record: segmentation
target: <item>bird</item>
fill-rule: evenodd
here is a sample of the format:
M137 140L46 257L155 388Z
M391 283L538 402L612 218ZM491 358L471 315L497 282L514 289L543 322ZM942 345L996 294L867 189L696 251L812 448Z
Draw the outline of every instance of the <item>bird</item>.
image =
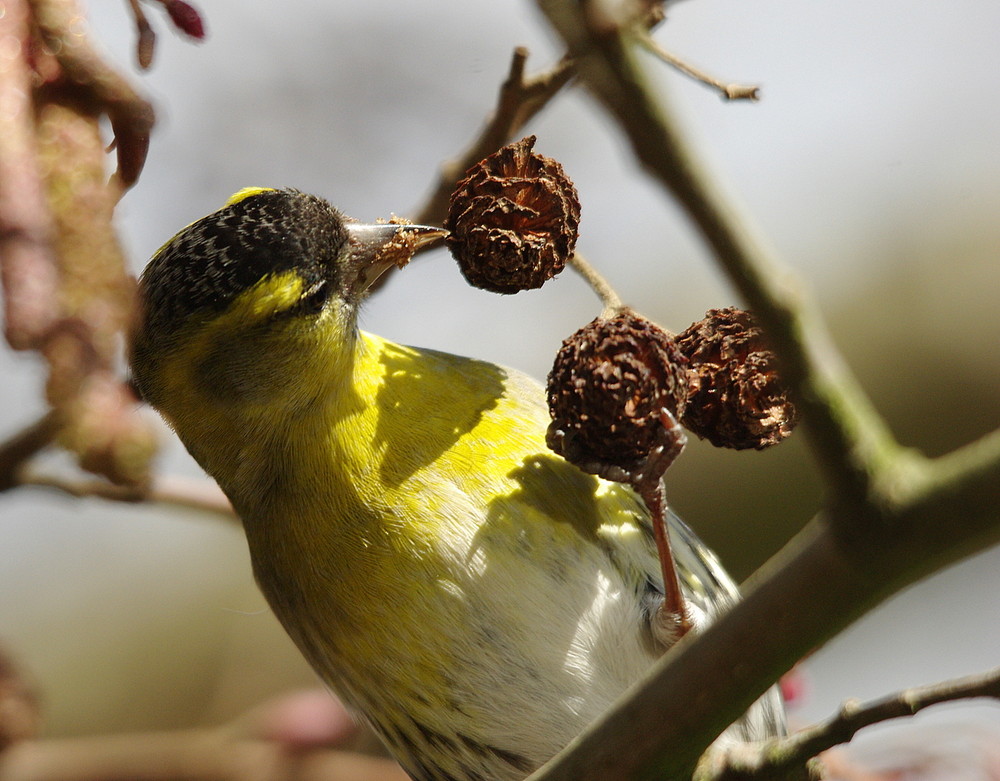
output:
M547 448L545 390L534 378L481 360L397 344L359 329L359 309L379 275L445 235L436 227L350 220L323 198L287 188L253 187L236 192L222 208L185 227L156 252L138 281L139 305L129 347L132 381L141 397L159 411L192 455L228 496L244 527L255 578L272 611L323 681L375 730L404 769L417 781L513 781L527 776L601 715L670 645L653 627L664 594L648 510L630 487L586 474ZM712 552L672 512L668 520L677 570L696 632L739 600L738 590ZM755 740L784 734L781 696L772 688L720 740Z

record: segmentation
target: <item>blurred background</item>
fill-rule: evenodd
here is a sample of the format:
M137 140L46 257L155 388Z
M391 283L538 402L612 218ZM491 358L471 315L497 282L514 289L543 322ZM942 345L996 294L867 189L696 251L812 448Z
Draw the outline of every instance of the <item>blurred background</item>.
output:
M903 442L931 454L943 453L1000 425L1000 252L999 49L1000 5L983 0L944 3L693 0L672 6L656 37L662 45L725 80L762 85L760 103L729 103L663 65L651 64L663 91L678 105L696 141L790 267L813 291L847 360ZM121 0L90 0L92 34L155 102L159 118L146 171L119 207L119 231L136 272L166 238L246 185L292 186L323 195L360 220L417 210L444 162L464 149L489 114L515 45L530 47L529 71L552 64L561 50L532 3L357 0L201 3L209 38L198 46L172 35L156 7L148 8L161 33L152 72L140 75L134 67L132 18ZM233 523L193 512L75 500L27 488L0 495L0 640L26 664L44 694L47 735L68 735L219 723L275 692L315 682L252 584L242 531ZM538 135L537 152L559 159L578 187L583 207L579 247L635 309L680 331L709 308L740 303L681 213L638 169L619 133L582 91L570 89L525 129ZM827 715L846 697L873 698L907 686L986 669L1000 664L1000 550L979 555L898 596L806 661L793 717L799 723ZM394 340L485 358L544 377L560 341L598 313L598 302L570 271L540 290L506 298L468 288L447 254L440 250L396 275L366 307L362 326ZM739 580L747 576L810 518L822 497L804 435L770 452L722 452L695 441L668 476L669 497L682 516L712 545ZM0 438L40 414L43 373L35 356L0 351ZM911 750L935 733L959 748L978 734L1000 736L1000 707L973 704L940 709L907 726ZM161 472L196 477L199 471L164 427ZM898 739L893 728L867 740L871 757Z

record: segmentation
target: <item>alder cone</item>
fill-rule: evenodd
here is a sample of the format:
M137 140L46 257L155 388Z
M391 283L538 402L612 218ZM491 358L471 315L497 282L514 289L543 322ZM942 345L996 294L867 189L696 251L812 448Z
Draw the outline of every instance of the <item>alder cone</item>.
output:
M552 417L547 436L549 447L585 471L617 479L626 479L641 471L648 457L659 448L669 447L682 435L671 415L678 417L683 414L688 394L686 360L667 332L628 309L611 318L597 318L564 341L548 377L547 394L550 413Z
M688 359L691 378L689 399L681 421L687 429L716 446L737 449L764 449L778 443L790 435L798 421L798 413L778 373L776 356L765 344L763 333L750 312L735 308L708 310L705 318L693 324L676 338L677 346Z
M502 148L471 168L452 194L445 226L450 232L447 243L467 281L473 286L499 293L508 294L539 287L562 270L575 249L580 217L580 204L575 187L557 161L532 152L535 136L530 136Z

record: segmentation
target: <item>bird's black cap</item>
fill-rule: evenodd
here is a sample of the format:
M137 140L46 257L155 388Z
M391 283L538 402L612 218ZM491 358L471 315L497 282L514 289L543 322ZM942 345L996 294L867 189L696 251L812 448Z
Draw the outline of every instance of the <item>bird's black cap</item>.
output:
M197 311L210 316L224 311L237 296L269 275L294 270L303 278L306 288L325 282L337 271L336 259L343 249L348 237L343 215L322 198L290 189L264 189L242 197L237 196L226 206L187 226L157 252L140 279L141 316L147 326L155 323L157 333L168 335Z

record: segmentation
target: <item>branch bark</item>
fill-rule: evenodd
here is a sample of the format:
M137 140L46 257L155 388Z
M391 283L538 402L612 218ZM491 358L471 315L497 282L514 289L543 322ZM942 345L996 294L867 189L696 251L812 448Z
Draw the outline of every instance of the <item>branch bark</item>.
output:
M26 469L17 480L16 485L54 490L78 498L99 498L111 501L130 503L142 502L210 513L237 523L238 518L228 500L214 482L209 481L166 476L154 476L149 485L140 486L115 484L99 479L73 479Z
M451 192L466 170L504 145L562 89L575 75L574 63L566 56L551 67L529 78L525 72L529 53L525 47L517 47L513 53L507 78L500 87L495 110L476 138L460 156L443 165L440 177L414 219L419 224L441 224L446 215Z
M780 778L794 768L804 766L809 759L832 747L849 741L862 729L884 721L913 715L933 705L965 699L984 697L1000 700L1000 667L986 673L905 690L885 698L864 704L854 701L845 702L838 713L826 721L804 729L786 738L777 739L758 745L738 745L720 754L714 766L699 768L694 781L752 781L760 779Z

